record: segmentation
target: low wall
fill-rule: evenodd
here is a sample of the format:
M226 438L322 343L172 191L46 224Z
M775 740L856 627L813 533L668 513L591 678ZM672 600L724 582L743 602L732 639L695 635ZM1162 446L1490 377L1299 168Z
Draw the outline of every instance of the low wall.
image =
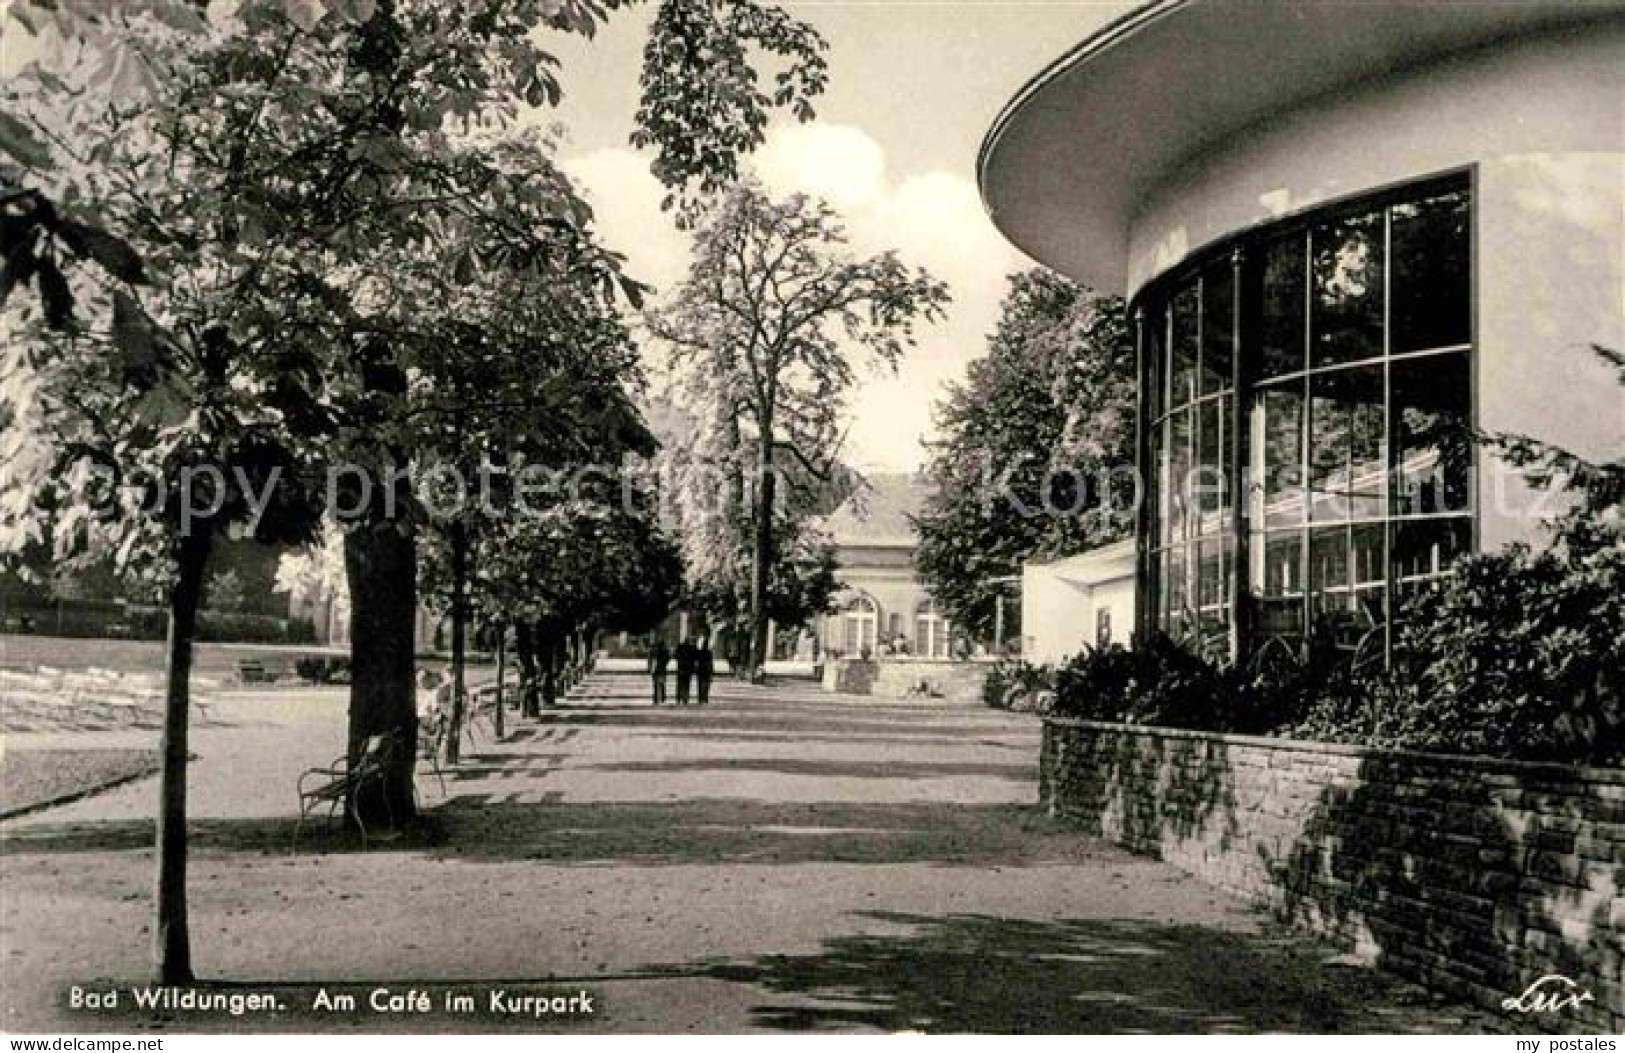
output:
M1501 1015L1503 1002L1550 973L1570 978L1594 999L1579 1006L1515 1019L1517 1027L1622 1031L1625 1020L1625 771L1430 755L1326 744L1137 727L1051 718L1045 722L1040 771L1042 801L1050 813L1134 850L1156 855L1214 885L1268 904L1277 915L1324 934L1383 968ZM1568 989L1550 980L1541 990L1551 995Z
M837 659L825 662L822 686L826 691L873 695L884 699L937 699L959 703L980 703L989 663L981 661L939 660L888 657L879 660Z
M878 663L872 660L860 659L829 659L823 664L822 687L825 692L855 694L870 694L875 677Z

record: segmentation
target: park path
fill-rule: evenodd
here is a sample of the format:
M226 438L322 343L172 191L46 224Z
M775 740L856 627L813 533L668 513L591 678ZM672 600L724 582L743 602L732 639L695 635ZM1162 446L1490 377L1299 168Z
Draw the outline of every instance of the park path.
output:
M304 854L290 854L292 783L301 767L328 760L343 736L342 692L267 692L232 699L193 737L191 907L195 962L202 976L250 986L277 985L297 1007L320 984L412 985L547 982L595 994L595 1015L569 1022L386 1016L246 1016L190 1026L288 1030L496 1030L512 1026L634 1031L824 1030L1055 1031L1465 1030L1482 1019L1334 958L1325 947L1270 930L1241 903L1174 870L1055 826L1035 809L1038 726L1031 717L936 703L892 704L822 695L809 683L760 688L723 683L709 708L649 707L641 677L597 675L541 721L520 721L507 742L477 741L442 789L431 774L419 786L439 834L429 842L357 848L344 834L318 831ZM86 1031L155 1026L151 1020L75 1014L55 1004L67 985L140 980L146 956L152 779L0 825L0 966L6 1030Z

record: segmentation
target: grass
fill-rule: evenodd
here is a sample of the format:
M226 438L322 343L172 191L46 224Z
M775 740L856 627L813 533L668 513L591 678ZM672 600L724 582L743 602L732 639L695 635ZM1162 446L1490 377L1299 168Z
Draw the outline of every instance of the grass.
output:
M8 749L0 760L0 819L83 797L156 772L159 766L158 750L129 748L59 749Z
M0 667L28 669L41 665L70 669L103 668L124 672L162 672L165 664L165 642L57 637L21 634L0 634ZM194 676L229 683L237 682L241 660L257 660L283 682L294 677L294 660L305 655L345 655L348 649L311 645L267 645L200 643L194 646ZM489 656L470 654L470 666L490 664ZM422 658L422 665L444 665L444 657Z

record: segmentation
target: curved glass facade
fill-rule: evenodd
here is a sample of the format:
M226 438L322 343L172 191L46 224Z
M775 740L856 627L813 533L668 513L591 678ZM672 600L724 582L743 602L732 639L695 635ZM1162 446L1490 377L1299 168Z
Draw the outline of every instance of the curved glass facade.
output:
M1397 598L1438 578L1451 558L1470 547L1473 527L1471 190L1465 176L1433 181L1305 215L1238 238L1162 279L1139 298L1142 456L1155 476L1141 528L1141 627L1161 629L1212 654L1240 655L1274 636L1296 647L1319 621L1349 644L1386 632Z

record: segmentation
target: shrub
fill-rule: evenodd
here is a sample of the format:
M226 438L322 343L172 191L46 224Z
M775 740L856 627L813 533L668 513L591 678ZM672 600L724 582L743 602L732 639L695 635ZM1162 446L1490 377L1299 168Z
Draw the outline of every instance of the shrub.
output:
M1056 713L1076 718L1235 733L1289 734L1299 738L1498 757L1603 764L1625 761L1625 545L1587 527L1565 533L1551 550L1536 553L1524 546L1461 560L1436 590L1413 597L1399 612L1393 668L1356 671L1325 634L1311 640L1307 661L1258 662L1247 671L1217 666L1159 634L1127 648L1086 649L1055 672ZM1001 670L988 687L990 700L1010 696L1016 672Z
M1103 648L1087 648L1056 672L1056 713L1085 719L1219 731L1232 730L1245 693L1242 679L1236 672L1208 662L1162 634L1155 634L1129 649L1114 645Z
M350 682L350 658L341 656L305 656L296 659L294 663L295 672L300 679L313 684L346 684Z
M1553 549L1539 553L1518 545L1500 553L1461 559L1438 590L1416 597L1401 610L1393 671L1356 679L1340 691L1321 690L1313 699L1297 733L1313 737L1426 750L1576 762L1608 763L1625 759L1625 543L1600 538L1587 527L1565 533Z
M1047 666L1035 666L1019 659L1006 659L998 662L989 669L983 688L983 702L993 708L1029 711L1041 708L1044 700L1053 690L1053 671Z
M1625 458L1596 464L1569 451L1519 435L1476 436L1538 487L1561 489L1572 501L1572 509L1552 524L1554 544L1541 552L1518 544L1498 553L1461 558L1434 590L1412 597L1400 608L1394 629L1393 667L1353 667L1352 656L1334 647L1324 623L1311 639L1304 662L1281 646L1255 656L1246 675L1205 661L1159 635L1131 649L1086 650L1057 673L1057 710L1071 716L1219 731L1286 732L1300 737L1411 749L1575 763L1613 764L1625 761ZM1595 353L1614 368L1625 386L1625 354L1595 346Z
M1318 740L1522 759L1603 764L1625 761L1625 543L1616 532L1598 532L1592 519L1571 520L1552 549L1538 553L1519 545L1500 553L1461 559L1435 590L1412 597L1399 611L1393 668L1354 669L1347 651L1339 651L1324 632L1311 639L1308 658L1256 663L1246 671L1218 666L1160 634L1124 648L1085 649L1055 673L1056 713L1086 719L1223 732L1281 734Z

